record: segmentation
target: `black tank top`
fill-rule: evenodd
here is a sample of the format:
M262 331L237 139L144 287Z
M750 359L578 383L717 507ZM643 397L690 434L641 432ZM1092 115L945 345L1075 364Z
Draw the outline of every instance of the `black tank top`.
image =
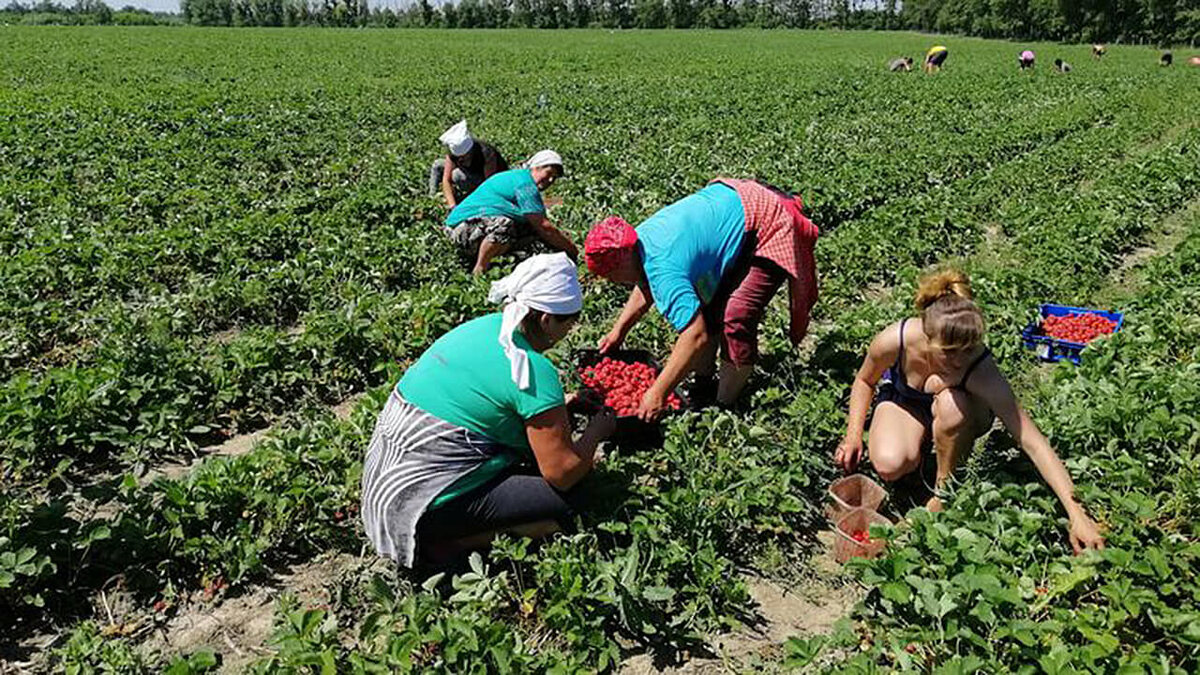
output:
M921 403L932 403L934 395L915 388L909 385L903 368L905 353L905 330L907 319L903 319L900 325L900 345L897 360L889 370L890 379L897 392L902 398ZM959 383L955 388L963 389L974 370L983 360L991 354L990 349L985 347L984 351L967 367Z

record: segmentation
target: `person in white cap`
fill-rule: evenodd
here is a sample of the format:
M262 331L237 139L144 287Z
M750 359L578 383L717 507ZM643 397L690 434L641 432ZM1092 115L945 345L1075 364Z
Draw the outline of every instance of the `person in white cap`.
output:
M445 222L452 239L465 257L473 261L473 274L478 275L486 271L492 259L499 255L527 247L539 239L552 249L564 252L574 260L579 252L573 241L548 220L542 195L563 173L563 162L559 154L551 150L542 150L525 162L523 168L501 172L485 180L482 185L451 210Z
M506 160L494 146L471 136L465 119L445 131L439 139L447 148L448 154L434 162L430 168L429 189L431 195L442 194L449 208L453 208L488 178L510 168Z
M595 465L598 444L615 430L615 417L606 408L593 416L582 434L573 440L568 409L577 405L573 397L565 396L554 365L543 354L569 333L583 306L576 265L563 253L535 255L518 265L511 274L493 284L488 300L503 304L504 310L466 322L441 337L405 372L379 417L364 464L362 480L362 514L367 535L377 552L411 568L419 560L437 564L466 550L485 547L498 531L539 538L571 525L574 513L571 490Z

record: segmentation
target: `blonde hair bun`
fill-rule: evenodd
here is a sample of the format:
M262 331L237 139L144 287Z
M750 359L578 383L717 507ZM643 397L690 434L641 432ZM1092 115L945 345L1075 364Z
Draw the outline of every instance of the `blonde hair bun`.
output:
M973 296L969 279L965 273L956 269L946 269L923 276L919 281L915 304L918 310L923 311L939 299L948 295L954 295L966 300L972 300Z
M984 336L985 326L981 312L974 302L969 279L962 271L954 269L945 269L927 275L919 281L916 302L917 309L921 312L923 330L932 343L942 349L963 349L973 347L981 342Z

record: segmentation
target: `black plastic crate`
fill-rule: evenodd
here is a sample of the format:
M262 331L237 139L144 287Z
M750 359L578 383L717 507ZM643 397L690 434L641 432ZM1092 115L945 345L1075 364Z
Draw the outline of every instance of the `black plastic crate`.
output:
M645 350L615 349L602 354L596 349L578 349L572 352L576 370L572 377L579 378L578 370L597 365L604 357L627 363L641 363L649 365L657 372L661 371L660 365L650 352ZM635 416L617 416L617 427L613 440L649 440L662 437L658 422L648 423ZM687 400L676 388L675 394L680 400L682 407L687 408Z

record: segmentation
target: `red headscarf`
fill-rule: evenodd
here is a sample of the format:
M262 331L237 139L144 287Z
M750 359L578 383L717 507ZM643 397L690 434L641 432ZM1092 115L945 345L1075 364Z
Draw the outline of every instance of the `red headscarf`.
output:
M592 227L585 239L585 257L587 266L590 272L599 276L605 276L617 268L632 251L637 242L637 234L633 227L620 217L610 216Z

